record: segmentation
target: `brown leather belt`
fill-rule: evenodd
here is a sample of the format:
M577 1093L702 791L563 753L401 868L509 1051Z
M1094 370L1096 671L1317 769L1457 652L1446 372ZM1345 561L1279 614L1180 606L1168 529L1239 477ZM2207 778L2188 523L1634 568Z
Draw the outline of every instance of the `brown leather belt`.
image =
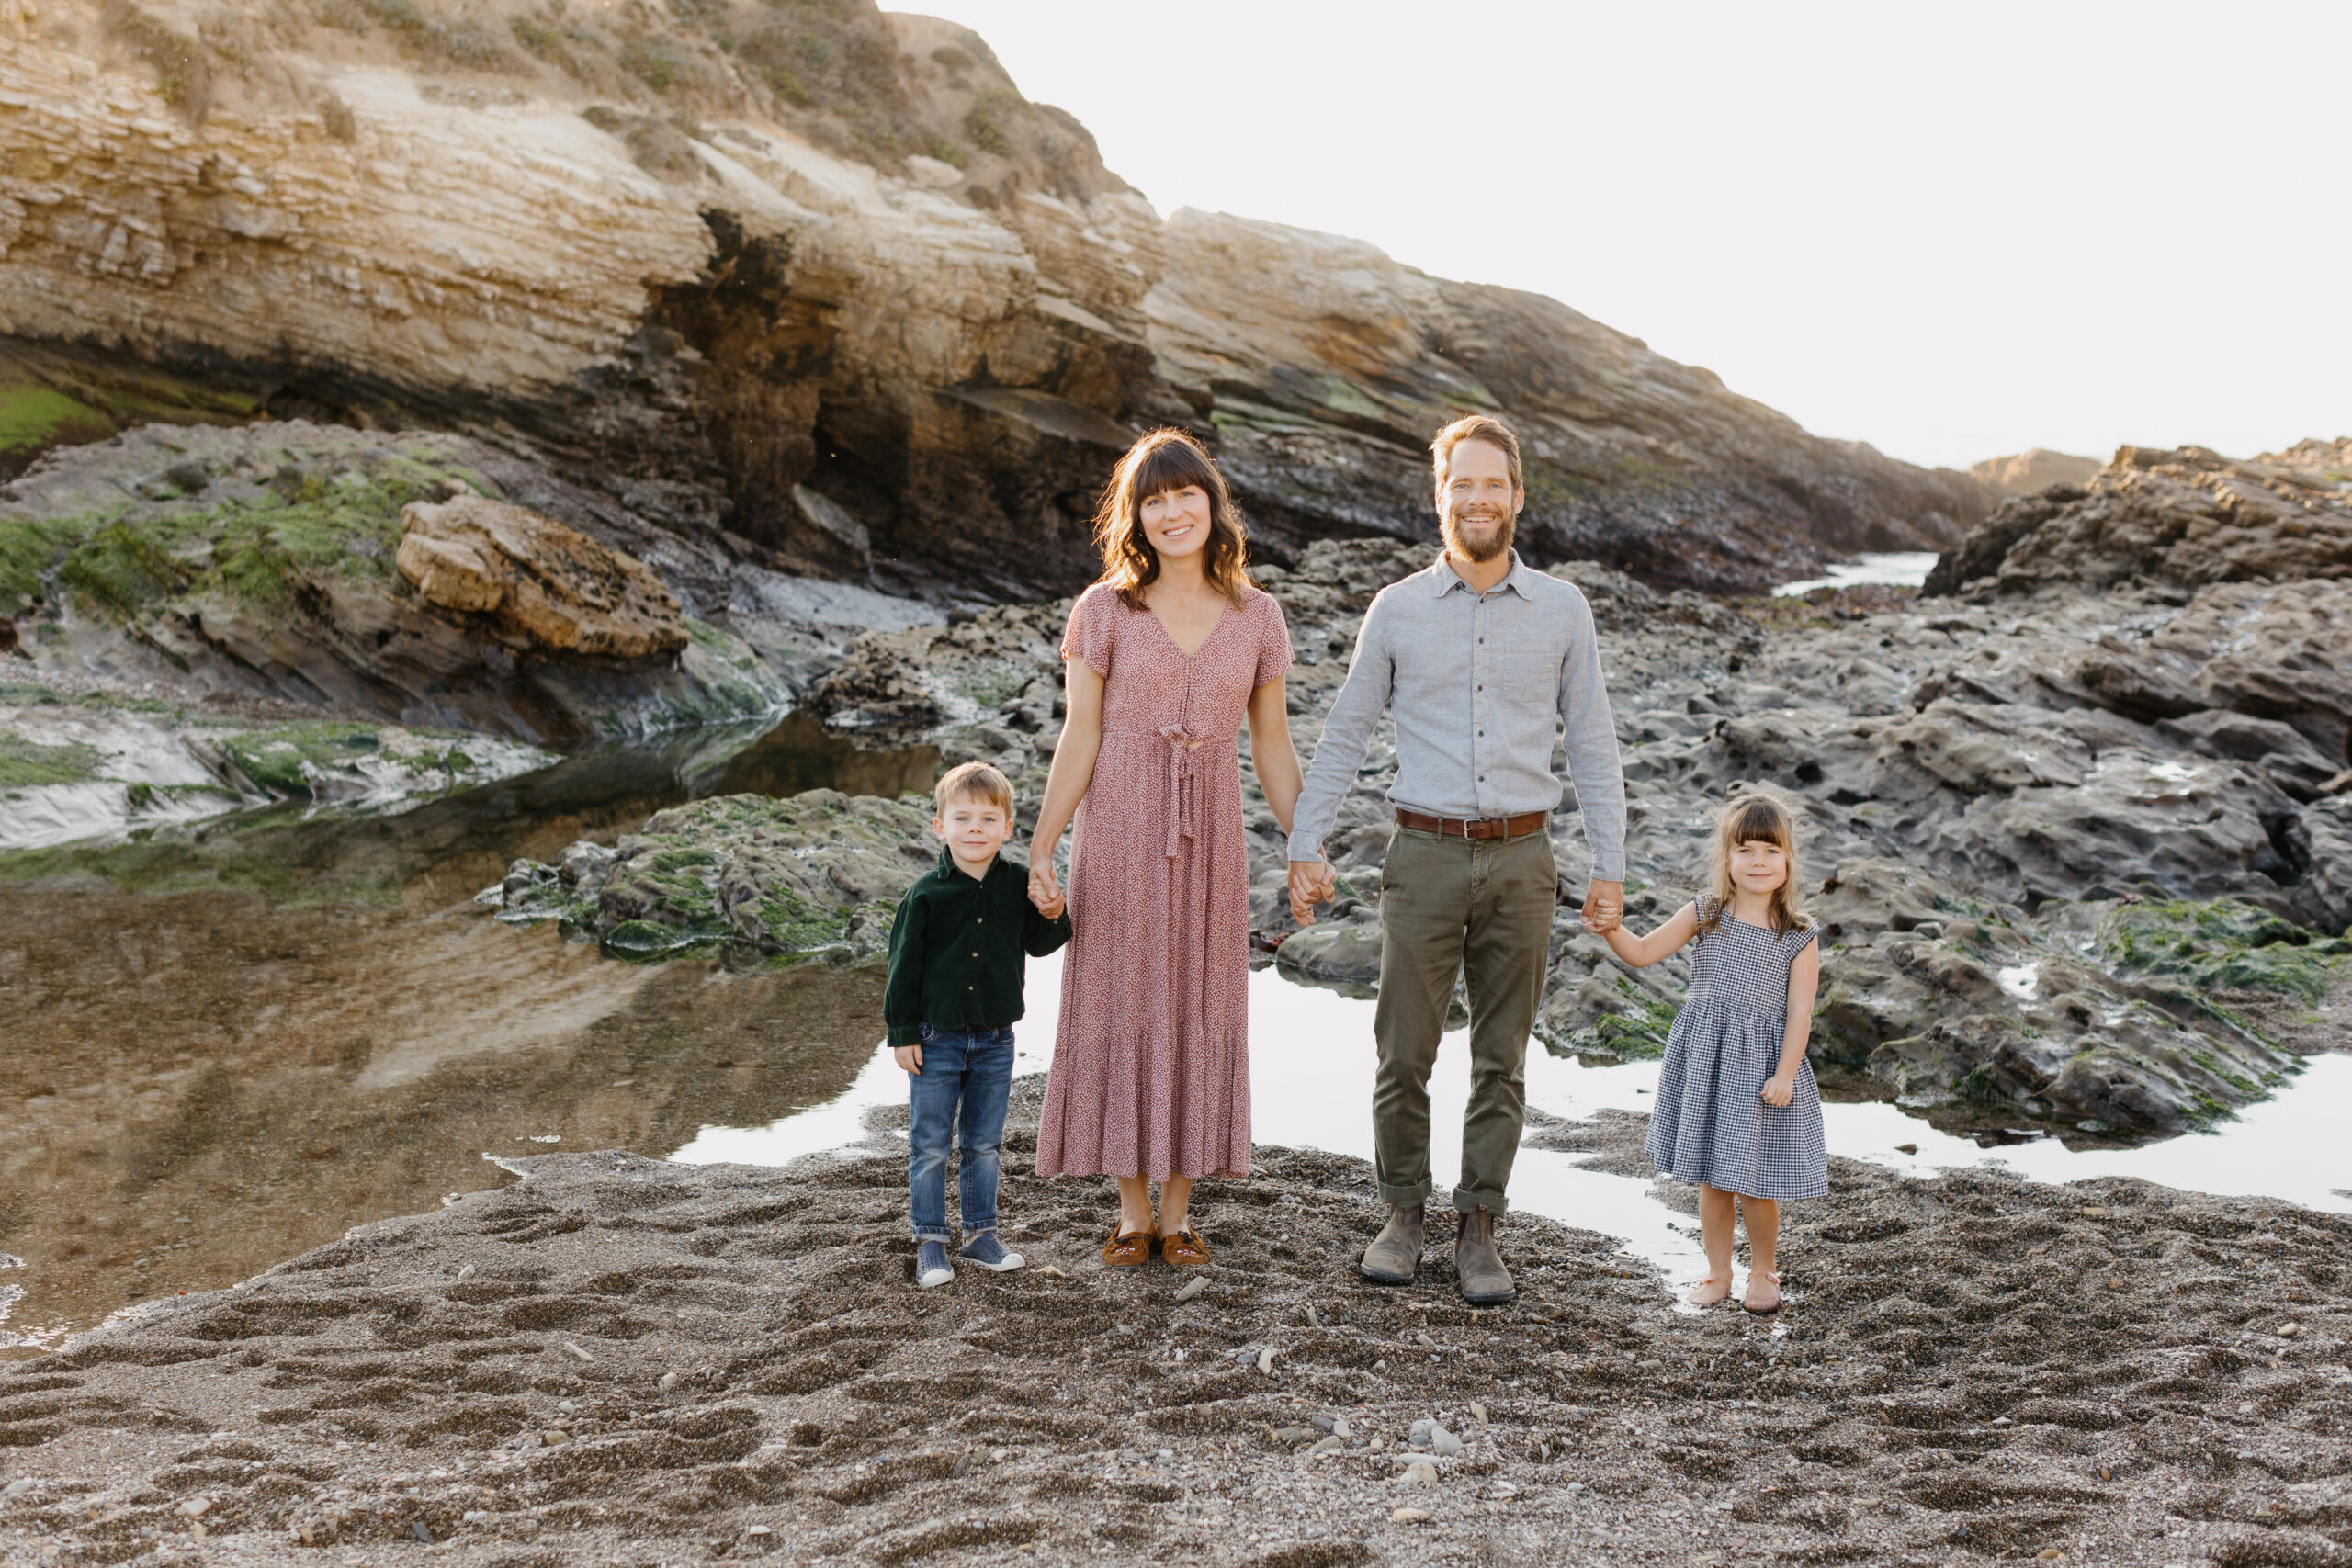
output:
M1415 830L1473 840L1514 839L1544 829L1548 813L1534 812L1501 818L1459 819L1438 818L1399 807L1395 809L1395 819L1399 826Z

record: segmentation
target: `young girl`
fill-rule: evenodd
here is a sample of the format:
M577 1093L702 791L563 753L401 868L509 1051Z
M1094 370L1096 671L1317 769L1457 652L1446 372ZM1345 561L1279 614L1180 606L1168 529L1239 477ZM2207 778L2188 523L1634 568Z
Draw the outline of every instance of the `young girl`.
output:
M1647 1149L1658 1171L1700 1185L1699 1205L1709 1272L1687 1299L1703 1307L1729 1298L1736 1201L1745 1213L1752 1258L1743 1304L1750 1314L1770 1314L1781 1304L1776 1257L1780 1201L1824 1196L1827 1189L1822 1116L1806 1046L1819 967L1815 929L1800 908L1798 857L1792 812L1772 795L1750 792L1732 801L1719 814L1712 845L1711 893L1683 907L1660 929L1638 940L1614 924L1601 933L1618 957L1638 967L1656 964L1695 940L1687 1001L1671 1029L1657 1093Z

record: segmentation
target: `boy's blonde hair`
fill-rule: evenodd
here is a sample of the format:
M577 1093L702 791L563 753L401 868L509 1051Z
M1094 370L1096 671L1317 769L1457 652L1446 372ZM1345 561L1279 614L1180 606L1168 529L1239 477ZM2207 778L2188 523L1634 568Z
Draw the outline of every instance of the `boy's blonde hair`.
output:
M1770 895L1769 923L1776 936L1812 924L1803 908L1802 874L1796 832L1796 813L1792 802L1776 791L1753 786L1727 802L1717 814L1710 857L1711 899L1701 904L1700 929L1714 931L1736 890L1731 871L1732 851L1740 844L1757 840L1779 845L1787 860L1787 875L1782 885Z
M998 806L1010 820L1014 811L1013 789L1008 778L999 769L986 762L973 761L956 766L944 775L934 788L935 813L943 818L949 804L960 801L981 801Z

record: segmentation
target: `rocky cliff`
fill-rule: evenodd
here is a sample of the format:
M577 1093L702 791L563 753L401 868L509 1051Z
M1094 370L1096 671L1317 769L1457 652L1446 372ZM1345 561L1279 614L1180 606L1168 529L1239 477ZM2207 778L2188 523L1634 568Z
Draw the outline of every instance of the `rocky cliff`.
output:
M1271 559L1330 534L1427 535L1422 449L1435 425L1468 409L1501 411L1529 436L1532 551L1601 559L1662 583L1747 590L1811 572L1828 552L1942 546L1985 510L1981 485L1810 435L1785 418L1548 299L1428 277L1357 242L1189 210L1165 221L1103 166L1082 126L1023 96L978 37L943 22L842 5L778 7L746 0L546 9L502 0L350 0L243 11L172 0L0 0L0 462L150 419L226 423L265 414L469 434L597 489L648 525L762 567L1011 597L1070 588L1091 574L1085 524L1110 457L1142 426L1172 421L1209 434L1231 467Z

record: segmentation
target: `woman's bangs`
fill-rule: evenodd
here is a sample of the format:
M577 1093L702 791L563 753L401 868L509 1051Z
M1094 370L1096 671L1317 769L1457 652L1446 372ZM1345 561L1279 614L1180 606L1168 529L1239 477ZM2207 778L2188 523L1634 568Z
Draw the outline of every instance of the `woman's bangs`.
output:
M1138 507L1152 496L1195 486L1214 498L1216 494L1216 475L1200 453L1184 441L1167 440L1156 444L1141 456L1131 472L1128 489L1134 504Z

